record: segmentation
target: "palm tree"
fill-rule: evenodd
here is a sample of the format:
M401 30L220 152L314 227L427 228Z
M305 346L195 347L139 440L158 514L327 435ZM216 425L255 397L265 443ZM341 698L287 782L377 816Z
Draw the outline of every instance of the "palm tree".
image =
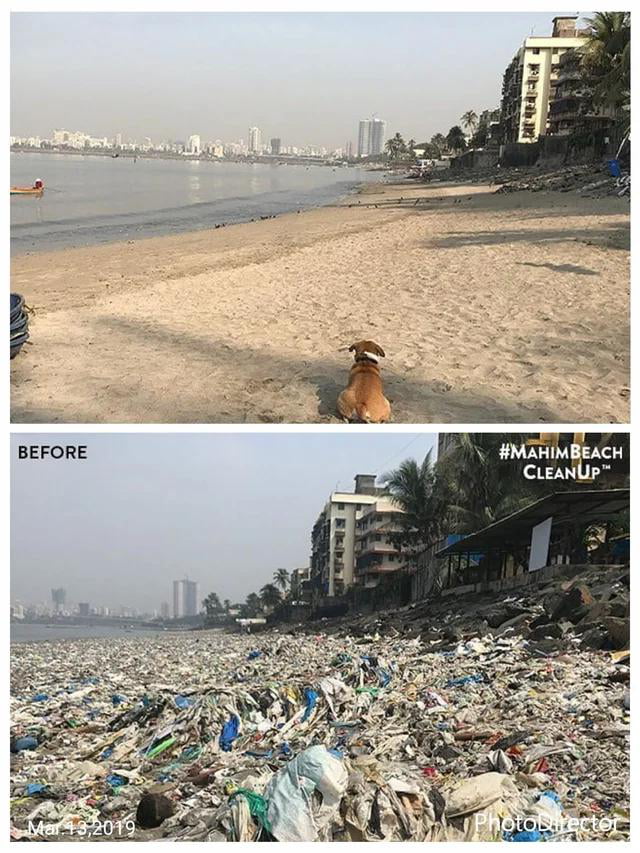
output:
M274 579L275 585L279 587L282 591L283 595L286 594L287 589L289 584L289 572L283 568L279 568L274 574Z
M205 610L207 620L212 620L223 609L218 596L215 592L212 592L201 602Z
M244 606L243 604L243 609L247 614L251 616L255 615L262 610L262 603L260 597L255 593L251 593L247 596Z
M417 146L415 139L411 138L406 145L406 152L408 156L413 157L414 155L414 150Z
M430 141L431 145L438 150L440 157L447 148L447 140L443 134L439 133L433 135Z
M436 470L433 464L430 450L420 464L412 459L405 460L398 468L385 476L385 486L395 504L404 512L399 520L402 529L396 538L398 546L408 555L418 553L438 539L447 511L447 498L436 476Z
M465 129L471 133L475 132L478 122L478 117L475 111L471 110L467 110L461 117L460 121Z
M391 160L396 160L400 159L402 155L406 153L406 144L400 133L396 133L394 137L388 140L385 145L385 149L388 155Z
M594 94L595 100L606 105L628 108L630 101L631 79L630 75L631 31L630 12L597 12L592 18L586 19L589 27L586 44L580 49L583 56L583 66L586 72L596 80Z
M464 132L460 126L453 126L449 131L446 137L446 142L448 149L456 153L466 150L466 140Z
M449 514L450 532L469 533L482 528L515 511L541 494L541 488L532 481L525 480L520 467L511 460L500 460L500 445L504 443L504 435L492 433L459 433L453 450L438 467L438 476L444 481L443 488L450 497ZM512 434L509 441L517 445L525 442L525 435Z
M260 600L263 606L267 608L275 608L281 601L281 594L278 588L273 584L265 584L260 591Z
M231 603L230 599L225 599L223 603L225 613L227 613L228 614L231 607Z

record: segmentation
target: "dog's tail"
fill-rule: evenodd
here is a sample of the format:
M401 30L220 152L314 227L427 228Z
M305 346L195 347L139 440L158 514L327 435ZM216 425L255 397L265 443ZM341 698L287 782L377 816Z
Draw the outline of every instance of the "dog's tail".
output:
M360 403L356 405L356 413L361 422L367 423L371 423L370 415L365 403Z

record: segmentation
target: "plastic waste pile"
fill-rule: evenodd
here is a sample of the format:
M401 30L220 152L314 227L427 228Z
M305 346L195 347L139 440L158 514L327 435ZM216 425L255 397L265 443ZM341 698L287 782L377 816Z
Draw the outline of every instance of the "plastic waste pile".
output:
M212 632L190 632L137 637L24 644L12 646L11 747L11 838L30 839L29 822L41 822L64 836L75 827L109 823L127 830L112 832L111 840L275 841L604 840L629 838L629 653L571 646L546 655L517 633L464 636L445 645L417 637L290 635L272 631L253 637Z

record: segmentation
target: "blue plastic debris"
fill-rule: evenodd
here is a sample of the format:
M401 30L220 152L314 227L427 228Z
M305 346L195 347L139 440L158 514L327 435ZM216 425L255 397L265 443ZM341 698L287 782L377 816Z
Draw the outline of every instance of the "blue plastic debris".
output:
M247 659L249 660L253 660L262 656L262 652L263 651L255 649L257 650L253 650L248 654Z
M112 704L114 707L119 705L123 703L125 701L125 697L122 696L118 694L113 694L111 698Z
M379 685L382 687L386 687L390 683L391 679L391 674L382 668L378 668L377 673L379 680Z
M38 783L31 783L26 785L25 792L26 796L33 796L47 791L48 786L46 784Z
M174 698L175 705L182 710L192 706L194 704L193 700L189 698L182 695L179 695Z
M543 834L538 830L523 830L515 832L505 833L502 840L509 842L538 842L543 840Z
M231 751L233 743L238 737L239 725L239 718L235 715L231 715L230 719L223 726L219 739L219 744L222 750L227 752Z
M112 788L116 788L121 787L128 784L128 780L124 777L114 773L107 776L106 781Z
M300 722L305 722L311 714L315 706L318 699L318 693L311 688L304 688L304 695L306 703L306 708L303 716Z
M484 683L485 679L483 674L473 674L471 675L464 676L457 678L451 679L444 685L447 688L463 686L474 683Z
M260 751L261 750L247 750L244 754L254 758L271 759L273 756L273 749Z
M19 752L25 750L35 750L38 746L38 742L36 738L32 736L24 736L13 741L11 748L11 752Z
M48 694L42 692L34 695L32 699L33 702L38 702L47 701L49 698Z

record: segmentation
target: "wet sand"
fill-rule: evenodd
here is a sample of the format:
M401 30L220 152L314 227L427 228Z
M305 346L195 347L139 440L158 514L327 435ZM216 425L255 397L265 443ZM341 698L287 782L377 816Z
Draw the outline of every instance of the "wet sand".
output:
M11 364L13 422L91 423L338 422L334 401L346 383L351 357L339 349L362 337L376 339L387 352L382 372L394 422L626 422L629 417L629 204L618 198L588 199L571 192L493 194L496 187L459 185L379 186L337 206L209 231L13 258L12 290L22 293L35 312L30 321L31 342Z

